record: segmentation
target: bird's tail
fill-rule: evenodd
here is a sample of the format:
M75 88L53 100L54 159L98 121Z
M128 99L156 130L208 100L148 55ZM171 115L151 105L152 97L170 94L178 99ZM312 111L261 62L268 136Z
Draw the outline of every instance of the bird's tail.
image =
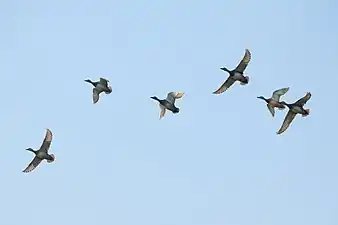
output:
M307 114L304 114L301 116L305 117L309 115L310 113L310 109L305 109L306 113Z
M286 109L285 108L285 106L281 104L281 106L280 104L277 108L280 110Z
M52 160L47 160L48 163L52 163L55 159L55 156L52 154L49 155L54 159Z
M112 93L112 89L111 86L109 86L107 91L103 91L106 93L104 94L108 94Z
M249 83L249 76L244 76L246 79L246 81L242 82L244 81L240 81L241 86L242 85L245 85Z

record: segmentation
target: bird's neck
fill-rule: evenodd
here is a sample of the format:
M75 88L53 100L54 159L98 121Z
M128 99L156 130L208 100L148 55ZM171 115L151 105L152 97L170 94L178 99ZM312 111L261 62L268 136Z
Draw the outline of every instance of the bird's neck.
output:
M96 87L98 83L99 82L94 82L90 80L87 81L87 82L92 84L92 85Z
M230 70L225 67L222 68L222 69L227 72L230 73Z
M267 103L269 103L269 100L262 96L259 98L263 100Z
M30 151L36 154L37 154L38 151L36 150L30 149L32 150L28 150Z
M293 105L292 104L284 103L284 105L285 105L290 109L291 109Z

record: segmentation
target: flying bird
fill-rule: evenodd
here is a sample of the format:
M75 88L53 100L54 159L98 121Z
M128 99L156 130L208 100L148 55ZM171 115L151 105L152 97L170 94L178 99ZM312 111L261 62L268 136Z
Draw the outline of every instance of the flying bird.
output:
M310 109L305 109L303 108L304 106L311 97L311 93L309 91L305 96L294 103L293 104L289 104L283 101L282 100L281 104L286 105L289 109L289 110L285 118L281 127L277 133L277 134L281 134L282 133L289 127L291 123L294 119L297 114L301 114L304 117L308 116L310 113Z
M32 152L36 155L35 156L31 162L23 171L25 173L31 172L32 171L44 160L45 160L49 163L53 163L51 162L55 161L55 156L52 154L48 154L48 151L50 147L52 140L53 136L51 130L49 129L47 129L45 137L41 146L39 150L34 150L31 148L25 149Z
M167 94L167 98L162 100L158 99L156 96L150 97L153 99L158 101L159 102L160 112L160 119L165 116L166 110L168 110L175 114L178 113L179 113L179 107L178 109L175 105L175 100L183 97L184 96L184 92L171 92Z
M220 69L229 73L229 77L227 79L221 86L219 89L213 92L215 94L220 94L224 92L232 85L237 81L239 81L241 85L245 85L248 84L249 80L249 77L243 75L245 70L251 59L251 54L249 50L247 49L245 49L245 55L235 69L231 70L230 70L225 67L220 68Z
M93 91L93 104L96 104L99 100L99 96L103 91L105 94L109 94L113 91L112 90L111 86L108 86L108 80L104 78L100 78L100 80L96 82L94 82L89 79L88 79L84 81L90 83L94 86Z
M270 112L274 118L275 112L274 108L277 108L281 110L286 108L285 107L280 101L280 97L286 93L289 89L289 87L286 88L282 88L275 91L273 93L271 98L267 99L264 97L262 96L256 97L263 100L267 103L267 107Z

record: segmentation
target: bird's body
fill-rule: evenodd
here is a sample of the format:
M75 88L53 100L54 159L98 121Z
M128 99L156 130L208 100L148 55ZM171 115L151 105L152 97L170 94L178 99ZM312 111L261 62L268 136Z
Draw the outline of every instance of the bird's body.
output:
M96 104L99 100L99 96L103 91L105 94L109 94L113 91L112 90L111 86L108 86L108 80L104 78L100 78L100 81L94 82L89 79L88 79L84 81L90 83L94 86L93 91L93 104Z
M227 79L221 86L219 89L213 92L215 94L220 94L224 92L237 81L239 81L241 85L245 85L249 83L249 78L248 76L244 76L244 72L251 59L251 54L249 50L247 49L245 50L245 54L244 56L236 68L232 70L227 69L226 67L223 67L220 69L229 73L229 77Z
M36 155L38 158L48 160L53 161L54 157L49 154L42 151L38 151Z
M275 91L273 93L271 98L267 99L264 97L262 96L256 97L263 100L267 103L267 107L274 118L275 112L274 108L277 108L281 110L286 108L285 107L280 101L280 97L286 93L289 89L289 87L287 88L282 88Z
M166 99L159 99L155 96L151 97L153 99L159 102L159 105L161 110L160 115L160 119L165 116L166 110L168 110L174 113L174 114L179 113L179 108L175 106L175 100L183 97L184 93L185 92L169 92Z
M311 97L311 93L309 91L305 96L294 103L290 104L287 103L283 101L281 103L289 108L289 110L285 118L281 127L277 133L277 134L281 134L282 133L289 127L291 123L294 119L297 114L299 114L303 116L304 117L308 116L310 113L310 109L304 109L304 106Z
M34 150L31 148L25 149L32 152L36 155L35 156L31 162L23 171L23 172L27 173L32 171L44 160L45 160L49 163L53 162L55 161L55 157L53 154L49 154L48 152L53 138L53 135L50 129L47 129L45 137L41 146L39 150Z

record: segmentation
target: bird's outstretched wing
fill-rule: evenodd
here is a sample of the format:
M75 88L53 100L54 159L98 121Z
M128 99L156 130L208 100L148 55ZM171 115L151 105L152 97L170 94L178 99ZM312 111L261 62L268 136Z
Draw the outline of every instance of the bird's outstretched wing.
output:
M36 168L37 168L39 164L40 164L42 160L39 158L35 156L31 162L23 171L25 173L31 172L32 171Z
M270 112L274 118L275 115L275 112L274 107L270 106L272 105L267 104L267 107Z
M171 103L174 104L176 99L182 98L184 96L184 92L169 92L167 96L166 100Z
M163 118L165 115L166 111L165 107L160 104L159 103L160 109L160 118L159 119Z
M101 84L106 87L108 86L108 82L110 81L104 78L100 78L100 84Z
M47 128L46 131L45 137L40 148L40 150L41 150L47 153L50 147L53 137L53 135L50 129Z
M282 88L277 90L273 92L272 97L272 99L279 102L281 96L285 94L289 89L289 87L285 88Z
M99 101L99 97L100 91L99 91L95 88L93 88L93 97L92 95L93 99L93 104L95 104Z
M235 70L238 72L243 73L247 66L251 60L251 52L247 49L245 49L245 54L240 62L237 66Z
M234 84L235 80L236 79L234 79L230 76L229 76L226 81L222 84L220 88L213 92L213 94L220 94L226 91L230 86Z
M285 118L281 127L277 133L277 134L281 134L282 133L289 127L291 123L294 119L296 115L295 113L294 113L290 110L289 110Z
M296 102L295 103L296 105L301 106L303 107L311 97L311 93L309 91L304 97L300 99Z

